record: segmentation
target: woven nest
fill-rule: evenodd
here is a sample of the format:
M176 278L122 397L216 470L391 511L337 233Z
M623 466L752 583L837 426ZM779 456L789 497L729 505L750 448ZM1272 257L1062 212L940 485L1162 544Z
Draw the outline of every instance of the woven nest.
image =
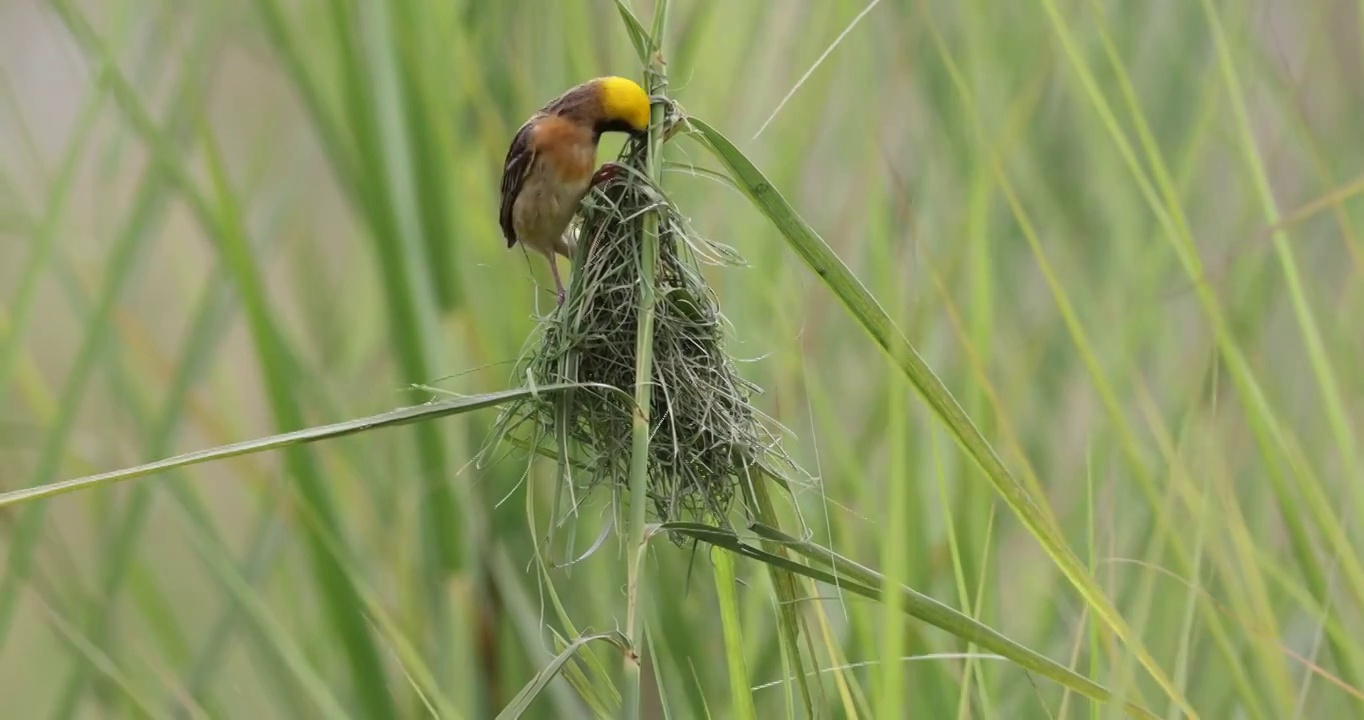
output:
M622 150L616 176L598 185L583 203L573 277L564 304L540 322L514 372L518 382L540 385L579 382L608 386L575 389L569 393L538 395L506 407L499 421L498 438L510 429L530 425L532 446L555 448L560 426L567 431L569 456L576 466L588 469L585 486L629 487L644 218L651 210L659 213L647 493L653 516L661 522L689 518L724 522L737 490L758 462L786 461L770 422L749 401L760 389L740 377L724 347L725 325L717 300L700 271L700 264L737 264L742 261L733 250L695 235L682 215L645 176L645 142L631 142Z

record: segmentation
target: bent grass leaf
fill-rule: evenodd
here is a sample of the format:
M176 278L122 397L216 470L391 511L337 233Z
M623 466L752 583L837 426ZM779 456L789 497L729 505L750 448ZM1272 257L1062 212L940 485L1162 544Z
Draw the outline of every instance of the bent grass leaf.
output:
M378 429L432 420L482 409L530 397L537 393L553 393L572 388L591 387L614 389L595 384L578 383L548 385L535 388L521 388L429 403L390 411L376 415L322 426L317 426L192 452L128 468L32 487L0 494L0 509L81 490L91 489L207 462L333 439Z
M513 720L520 717L539 694L576 654L582 648L592 641L605 641L617 647L624 653L631 652L631 644L623 634L617 631L583 635L571 643L562 651L525 686L497 716L497 720Z
M1055 521L1010 471L931 368L862 283L749 159L719 131L697 118L687 118L696 139L722 164L751 203L774 224L787 243L806 263L889 356L984 474L1104 625L1125 642L1138 661L1175 702L1192 717L1198 716L1156 663L1057 530Z
M647 65L655 46L650 34L623 0L616 0L615 4L624 24L633 46L641 63Z
M675 522L663 524L659 528L688 536L745 557L786 570L876 601L883 599L884 577L878 573L817 544L799 540L780 531L760 524L754 524L748 528L765 540L778 543L812 560L829 566L831 570L825 570L769 553L745 542L735 532L699 523ZM905 613L1001 656L1023 668L1041 675L1073 691L1096 701L1109 702L1117 699L1107 688L1034 651L970 617L932 598L902 586L902 608ZM1124 703L1129 716L1153 720L1156 715L1131 701Z

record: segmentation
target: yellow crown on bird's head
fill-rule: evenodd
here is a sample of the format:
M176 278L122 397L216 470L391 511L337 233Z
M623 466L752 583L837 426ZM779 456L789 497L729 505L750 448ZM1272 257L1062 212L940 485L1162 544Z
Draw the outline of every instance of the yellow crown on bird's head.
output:
M614 76L606 76L593 79L569 89L545 107L543 112L567 118L591 127L595 135L607 132L643 133L648 128L651 112L651 99L639 84L626 78Z
M604 117L624 122L635 132L642 132L647 129L650 119L650 98L641 86L629 79L616 76L606 76L592 81L597 87Z

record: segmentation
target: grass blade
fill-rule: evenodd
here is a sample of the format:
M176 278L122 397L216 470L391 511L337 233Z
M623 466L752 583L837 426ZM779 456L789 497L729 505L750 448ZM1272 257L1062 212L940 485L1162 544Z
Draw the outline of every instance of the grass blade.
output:
M572 388L598 386L587 384L572 384L516 389L398 409L367 417L297 430L188 453L132 467L0 494L0 508L7 507L81 490L105 486L170 470L218 460L307 444L385 428L432 420L491 407L531 396L536 393L553 393Z
M514 720L521 717L549 682L554 679L584 646L594 641L603 641L615 646L625 654L629 655L633 652L628 639L619 632L608 632L583 635L573 641L530 681L497 716L497 720Z
M940 380L857 278L754 165L725 136L701 120L689 120L701 142L726 169L755 207L769 219L788 243L890 357L981 470L1098 617L1129 646L1144 667L1161 686L1192 718L1197 716L1143 646L1056 529L1052 519L1007 468Z
M622 717L631 720L638 718L640 711L644 636L640 605L644 601L643 564L646 557L646 516L648 500L651 399L654 374L653 356L655 307L657 291L655 276L658 270L660 211L654 210L644 216L638 257L639 279L638 315L635 360L634 414L632 420L632 440L629 495L630 519L628 529L627 561L626 620L625 633L632 645L623 660L624 684ZM666 25L668 1L661 0L655 5L654 52L649 56L644 85L651 95L660 95L667 90L667 78L661 55L662 32ZM650 180L661 188L663 127L667 110L661 103L652 107L648 133L647 172Z
M723 630L725 655L732 702L731 715L738 720L755 720L756 716L744 653L744 647L736 594L737 582L733 559L729 552L711 554L720 609L720 617Z
M829 567L827 571L769 553L743 541L733 531L696 523L665 523L661 528L688 536L766 564L780 567L786 570L876 601L882 598L884 578L878 573L816 544L799 540L777 530L760 525L749 527L761 537L780 544ZM1114 699L1107 689L946 605L910 589L901 587L904 612L982 647L1080 694L1096 700L1109 701ZM1157 717L1134 702L1125 702L1129 715L1147 720Z

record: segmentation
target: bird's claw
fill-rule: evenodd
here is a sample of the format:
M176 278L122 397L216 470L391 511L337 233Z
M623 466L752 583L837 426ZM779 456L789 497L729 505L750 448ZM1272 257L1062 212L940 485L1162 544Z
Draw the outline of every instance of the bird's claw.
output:
M617 163L611 162L607 162L600 167L593 176L591 180L591 186L595 187L616 177L623 171L623 167Z
M561 307L565 301L566 297L566 294L564 290L559 290L556 295L557 297L557 307Z

